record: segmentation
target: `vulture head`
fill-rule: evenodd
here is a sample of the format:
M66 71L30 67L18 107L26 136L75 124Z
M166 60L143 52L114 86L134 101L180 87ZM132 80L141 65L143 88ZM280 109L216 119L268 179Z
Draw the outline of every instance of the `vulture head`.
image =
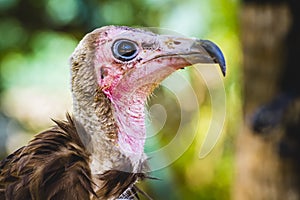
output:
M126 27L108 26L96 30L86 35L78 45L71 57L71 72L74 116L77 130L83 143L91 155L91 168L92 174L102 174L110 170L117 170L137 173L144 170L146 158L144 151L144 145L146 137L145 120L145 106L146 100L160 82L176 70L198 63L218 63L224 76L225 74L225 62L221 50L213 43L207 40L203 40L166 35L158 35L145 30Z

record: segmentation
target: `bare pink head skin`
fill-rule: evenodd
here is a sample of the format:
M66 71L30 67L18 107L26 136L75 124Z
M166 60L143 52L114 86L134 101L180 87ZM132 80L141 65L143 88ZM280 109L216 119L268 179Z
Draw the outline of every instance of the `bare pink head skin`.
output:
M98 160L92 168L101 165L105 165L104 169L96 169L93 171L104 171L108 168L115 167L113 163L116 159L111 158L107 158L100 152L106 150L110 152L108 157L118 156L129 160L133 167L145 161L144 146L146 137L145 118L145 104L149 96L161 81L178 69L198 63L215 63L219 64L224 75L225 75L225 62L222 54L220 50L216 45L209 41L168 35L158 35L145 30L114 26L108 26L96 30L86 36L77 47L72 57L72 85L74 104L74 110L75 116L81 125L91 137L85 143L95 157L93 161ZM104 94L106 103L91 102L90 107L88 102L93 100L87 98L83 100L82 94L77 94L81 91L90 92L95 97L99 92ZM112 114L107 118L101 118L99 109L103 110L102 106L109 106ZM115 130L113 137L109 137L103 130ZM78 67L74 63L81 59L85 62ZM107 122L112 124L110 129L103 125ZM82 56L92 52L93 57ZM93 84L87 83L86 79L91 79ZM99 128L94 129L89 126L95 126ZM86 70L79 71L84 66ZM94 78L89 78L88 74ZM93 114L93 108L96 115ZM85 84L89 85L89 89Z

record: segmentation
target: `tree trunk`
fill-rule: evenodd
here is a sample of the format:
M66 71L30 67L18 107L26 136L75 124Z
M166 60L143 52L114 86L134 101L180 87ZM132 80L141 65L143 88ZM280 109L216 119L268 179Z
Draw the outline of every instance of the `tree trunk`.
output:
M243 76L244 80L244 114L245 122L239 135L237 141L236 169L236 179L233 194L233 200L295 200L300 199L300 194L299 175L300 169L299 164L300 156L300 105L299 96L300 88L299 78L296 77L298 63L296 52L300 52L299 40L300 34L297 14L292 6L297 3L284 2L275 1L251 1L247 0L244 4L241 10L241 30L244 61L244 72Z

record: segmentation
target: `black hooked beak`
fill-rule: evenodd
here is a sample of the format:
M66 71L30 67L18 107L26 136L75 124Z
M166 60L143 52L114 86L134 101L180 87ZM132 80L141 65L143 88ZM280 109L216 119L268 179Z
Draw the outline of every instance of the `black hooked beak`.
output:
M208 40L198 40L195 43L196 46L199 45L204 48L211 57L215 63L218 63L221 69L223 76L227 75L226 74L226 68L225 59L223 54L219 47L214 43Z

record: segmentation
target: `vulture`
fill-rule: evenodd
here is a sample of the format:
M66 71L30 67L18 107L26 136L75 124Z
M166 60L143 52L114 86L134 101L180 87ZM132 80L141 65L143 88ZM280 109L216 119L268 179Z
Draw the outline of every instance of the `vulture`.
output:
M210 41L191 38L167 35L160 35L143 29L120 26L105 26L88 33L80 42L72 54L70 60L71 82L71 89L73 100L73 113L66 115L66 120L59 121L54 120L54 126L45 131L38 134L27 144L8 156L0 162L0 200L77 200L100 199L139 199L138 193L147 195L136 186L136 182L152 177L148 175L147 157L144 152L144 146L146 137L145 116L145 105L148 97L160 82L175 71L197 63L215 63L219 65L224 76L226 69L224 57L218 46Z

